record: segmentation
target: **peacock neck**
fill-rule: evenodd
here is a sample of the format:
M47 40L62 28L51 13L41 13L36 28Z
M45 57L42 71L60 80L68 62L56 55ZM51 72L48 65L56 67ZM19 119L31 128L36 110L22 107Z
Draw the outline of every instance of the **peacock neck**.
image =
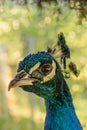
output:
M49 99L47 99L45 100L46 104L46 117L44 130L82 130L82 128L76 115L73 104L72 99L70 93L68 89L68 86L64 86L65 90L67 90L67 96L68 96L70 97L66 98L66 94L64 90L64 89L63 90L56 98L56 96ZM62 100L61 98L62 96Z

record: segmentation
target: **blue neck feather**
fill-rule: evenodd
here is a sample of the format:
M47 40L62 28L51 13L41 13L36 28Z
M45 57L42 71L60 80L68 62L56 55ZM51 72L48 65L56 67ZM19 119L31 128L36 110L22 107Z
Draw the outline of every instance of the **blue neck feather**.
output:
M82 128L76 115L73 104L71 95L69 91L68 87L66 83L64 83L63 90L60 94L61 95L56 96L51 99L49 99L45 100L46 104L46 113L47 113L46 117L44 130L82 130ZM62 100L61 98L62 96ZM66 90L68 91L65 91Z

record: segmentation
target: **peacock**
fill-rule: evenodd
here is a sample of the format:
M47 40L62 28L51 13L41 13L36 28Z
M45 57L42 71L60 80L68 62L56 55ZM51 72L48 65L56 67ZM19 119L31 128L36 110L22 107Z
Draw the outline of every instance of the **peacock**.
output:
M65 77L63 73L64 72L65 72L67 76L66 68L66 59L70 57L70 52L65 40L63 41L64 37L63 37L63 33L61 33L60 36L58 34L58 41L56 45L51 49L52 48L48 47L47 51L42 51L35 54L30 54L27 56L21 61L20 61L18 66L17 73L14 77L10 82L9 85L8 90L12 89L10 88L18 87L22 88L24 91L31 92L43 98L44 98L46 107L46 116L45 121L44 130L82 130L82 127L80 123L76 114L75 109L73 103L72 97L68 86L66 82ZM63 67L61 65L61 60L63 65L64 66L65 63L65 67ZM60 59L60 63L57 59L58 58ZM72 62L72 67L73 65L72 61L69 66L70 66ZM61 35L62 37L63 39L61 39ZM63 45L64 42L64 46L60 46ZM74 71L72 72L76 72L78 71Z

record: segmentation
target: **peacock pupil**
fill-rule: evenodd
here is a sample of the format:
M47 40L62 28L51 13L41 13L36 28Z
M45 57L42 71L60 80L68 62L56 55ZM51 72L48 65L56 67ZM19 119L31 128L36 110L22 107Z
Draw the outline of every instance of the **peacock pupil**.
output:
M52 65L50 64L43 64L40 69L40 72L45 75L49 74L52 70Z

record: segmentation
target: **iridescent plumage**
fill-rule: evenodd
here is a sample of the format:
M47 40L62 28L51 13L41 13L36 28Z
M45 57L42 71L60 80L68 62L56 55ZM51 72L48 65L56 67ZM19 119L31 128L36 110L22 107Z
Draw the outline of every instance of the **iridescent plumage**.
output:
M22 60L19 64L16 76L14 78L10 83L9 86L9 90L13 87L20 87L24 90L28 92L32 92L41 97L44 98L46 105L46 118L45 123L44 130L82 130L81 124L80 124L78 119L76 115L73 103L71 94L69 90L69 88L66 82L60 65L58 61L55 59L54 54L56 50L55 48L54 52L52 49L48 48L48 52L40 52L35 54L29 55Z

